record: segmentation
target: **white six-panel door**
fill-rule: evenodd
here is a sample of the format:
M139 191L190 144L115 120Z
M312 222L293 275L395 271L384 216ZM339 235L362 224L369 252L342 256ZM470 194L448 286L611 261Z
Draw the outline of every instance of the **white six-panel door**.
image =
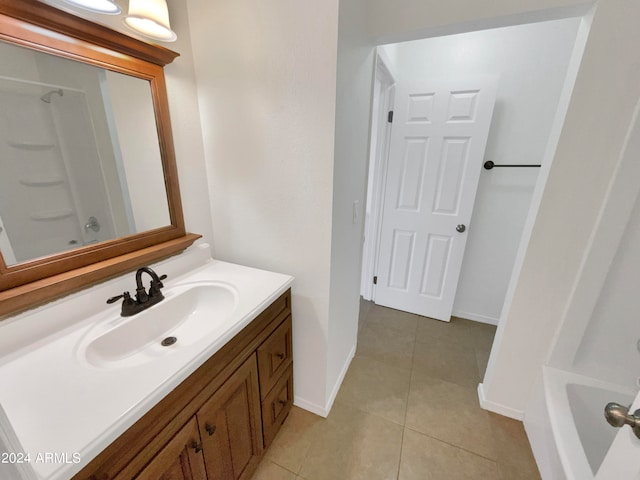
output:
M399 82L397 87L385 192L375 299L374 303L446 321L450 319L477 187L495 100L496 80L491 78L466 79L460 80L430 81L406 83Z

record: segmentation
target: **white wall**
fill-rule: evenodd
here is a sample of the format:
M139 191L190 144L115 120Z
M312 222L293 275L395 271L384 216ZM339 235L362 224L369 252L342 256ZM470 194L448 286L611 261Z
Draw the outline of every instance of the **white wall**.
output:
M598 3L564 126L544 193L538 200L540 204L538 215L533 223L526 253L517 264L518 281L508 296L507 302L484 382L486 399L494 405L507 406L520 413L524 407L532 385L540 374L539 366L545 362L556 331L564 316L608 185L621 152L636 102L640 95L640 53L632 47L640 40L640 35L634 20L640 13L640 5L630 1L618 0ZM592 272L596 278L605 272Z
M640 299L637 292L640 281L637 265L640 255L640 164L637 160L640 153L640 99L636 106L635 119L607 193L606 201L600 213L598 226L589 240L589 251L582 263L579 275L548 363L554 367L577 372L589 376L616 383L626 389L637 389L639 353L637 347L637 324L636 320Z
M194 60L192 49L187 4L187 0L170 0L168 4L172 27L178 36L177 42L165 46L180 53L180 56L165 68L171 122L185 224L187 231L201 234L204 241L211 243L214 241L214 229L210 207L210 193L207 178L208 166L205 160L202 123L200 119Z
M495 107L485 157L499 164L541 164L566 74L580 20L576 18L501 28L395 44L392 53L399 82L436 78L460 78L468 76L497 76L499 80ZM472 220L468 226L468 239L453 314L461 317L497 324L499 319L539 169L535 168L497 168L481 171Z
M369 137L369 119L374 66L374 51L369 41L362 13L366 4L365 0L340 0L337 69L337 93L335 123L335 147L334 160L330 292L327 395L327 406L331 405L355 350L358 324L360 280L363 235Z
M590 377L612 382L631 389L637 389L636 381L640 376L640 355L637 344L640 339L637 316L640 311L640 296L638 292L640 288L640 243L640 202L636 201L632 217L606 278L606 282L597 303L574 361L573 370ZM571 330L562 333L570 336Z
M325 411L327 395L331 237L338 11L338 0L326 2L282 0L267 3L256 0L188 0L190 26L195 62L214 228L214 253L217 258L294 275L296 279L292 290L296 403L319 413Z
M369 0L366 13L370 35L379 45L436 36L447 35L485 29L581 15L585 11L585 7L594 2L582 0L525 0L517 2L510 0L497 0L490 2L480 2L472 0L450 0L446 2L411 0L397 0L393 2L386 0Z

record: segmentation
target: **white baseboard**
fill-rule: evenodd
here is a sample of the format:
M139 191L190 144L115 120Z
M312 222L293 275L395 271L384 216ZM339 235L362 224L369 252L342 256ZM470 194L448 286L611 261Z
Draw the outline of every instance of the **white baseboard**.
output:
M523 421L524 417L524 412L520 410L514 409L498 403L489 401L486 398L484 391L483 385L481 382L478 386L478 393L479 401L481 408L501 415L521 421Z
M294 405L300 408L320 416L326 418L328 414L328 412L325 407L320 406L312 402L310 402L300 397L294 395Z
M474 321L478 322L497 326L499 322L499 318L492 317L474 313L461 311L455 311L451 314L453 316Z
M347 358L347 359L333 388L325 406L324 407L308 401L303 398L294 395L294 405L298 407L325 418L327 417L332 407L341 385L347 372L352 360L355 356L356 346L354 345Z
M354 358L356 349L356 345L354 345L349 353L344 365L336 382L332 389L331 393L327 400L327 405L326 409L328 414L332 407L339 390L339 389L342 384L352 360Z

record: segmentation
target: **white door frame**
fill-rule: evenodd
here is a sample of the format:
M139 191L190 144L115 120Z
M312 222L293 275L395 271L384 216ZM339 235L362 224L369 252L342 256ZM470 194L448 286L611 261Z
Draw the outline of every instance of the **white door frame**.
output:
M381 228L382 210L386 172L390 141L391 125L387 120L388 113L393 107L396 80L391 68L391 64L382 47L376 47L374 89L372 103L370 153L369 160L364 235L362 271L361 276L361 296L367 300L373 300L375 296L375 288L373 280L377 267Z

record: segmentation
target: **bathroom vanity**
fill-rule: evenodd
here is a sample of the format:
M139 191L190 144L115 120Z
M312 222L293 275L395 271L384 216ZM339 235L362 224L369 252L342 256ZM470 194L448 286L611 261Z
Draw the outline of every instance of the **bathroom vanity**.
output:
M73 479L159 479L166 473L172 472L171 478L198 479L232 479L249 478L289 412L293 401L293 375L291 309L291 298L289 289L255 319L83 469Z
M293 369L290 276L209 259L209 246L203 243L178 256L151 266L159 274L166 274L163 301L135 315L122 318L120 304L105 304L105 299L136 284L133 272L0 323L0 382L11 387L0 389L0 405L6 420L0 422L3 432L11 432L13 453L29 455L32 463L22 466L24 479L160 479L166 471L178 478L245 479L251 475L285 419L293 403ZM48 451L65 457L49 463L33 461ZM175 341L163 347L161 340L175 336ZM43 332L44 320L53 325Z

